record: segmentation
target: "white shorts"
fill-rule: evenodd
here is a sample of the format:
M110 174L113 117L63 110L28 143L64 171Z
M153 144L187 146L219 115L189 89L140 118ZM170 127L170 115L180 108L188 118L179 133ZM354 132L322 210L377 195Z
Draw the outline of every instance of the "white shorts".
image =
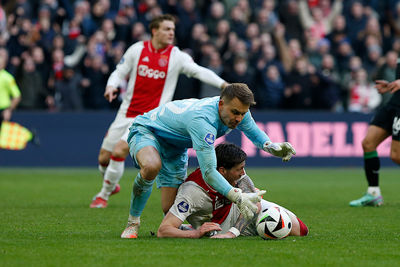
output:
M113 122L110 126L103 140L101 147L103 149L112 152L114 147L119 140L122 140L127 141L127 139L129 132L129 128L133 122L135 118L130 118L132 117L127 118L123 115L118 114Z

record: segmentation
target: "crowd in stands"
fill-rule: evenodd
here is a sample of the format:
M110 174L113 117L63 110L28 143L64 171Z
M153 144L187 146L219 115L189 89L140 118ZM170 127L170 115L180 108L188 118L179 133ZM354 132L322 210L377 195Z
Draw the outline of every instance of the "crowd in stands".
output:
M398 55L400 51L400 0L394 0L172 0L1 0L0 11L0 47L5 47L9 54L9 61L6 69L14 76L21 91L20 110L45 109L55 111L68 111L116 109L119 105L118 100L110 104L103 97L106 81L127 48L136 41L149 39L148 23L156 16L166 13L176 15L176 45L191 55L197 63L212 70L229 82L245 82L254 91L257 103L255 109L278 110L287 110L291 109L363 112L370 112L387 101L390 95L379 95L374 87L374 79L394 80ZM175 99L218 95L220 90L182 76L179 81ZM120 84L120 97L126 90L126 84Z

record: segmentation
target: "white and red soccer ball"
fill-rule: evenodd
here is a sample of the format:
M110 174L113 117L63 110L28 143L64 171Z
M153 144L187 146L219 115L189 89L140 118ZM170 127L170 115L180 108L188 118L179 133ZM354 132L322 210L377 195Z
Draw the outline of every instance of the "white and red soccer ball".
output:
M289 216L281 207L273 206L260 212L258 216L256 225L258 234L265 239L280 239L284 238L288 236L292 228L292 224L291 220Z

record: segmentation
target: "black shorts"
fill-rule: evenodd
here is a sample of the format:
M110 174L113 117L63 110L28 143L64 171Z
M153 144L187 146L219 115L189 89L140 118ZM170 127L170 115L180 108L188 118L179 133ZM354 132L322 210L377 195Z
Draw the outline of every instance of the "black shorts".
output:
M400 108L399 106L389 105L385 105L379 109L375 115L372 119L370 123L370 125L374 125L382 128L392 134L392 139L395 140L400 141Z

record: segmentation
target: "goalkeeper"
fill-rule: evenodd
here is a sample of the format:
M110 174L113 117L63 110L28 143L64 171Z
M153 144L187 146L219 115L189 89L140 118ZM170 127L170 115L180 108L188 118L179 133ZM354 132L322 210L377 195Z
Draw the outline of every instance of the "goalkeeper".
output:
M167 214L164 218L158 230L158 237L200 238L204 235L209 235L219 230L219 234L213 236L213 238L234 238L240 235L249 236L257 235L255 215L253 220L246 220L239 212L237 205L232 203L205 183L198 168L192 173L180 187L174 203ZM246 155L244 151L234 144L220 144L215 148L217 159L217 171L233 186L241 188L243 192L256 192L254 185L250 178L246 175L244 170ZM308 227L290 211L271 202L260 200L261 211L276 205L287 212L292 222L292 227L290 235L303 236L308 234ZM186 219L191 225L191 227L181 225ZM185 228L192 231L184 231Z
M237 83L226 86L223 90L220 97L174 101L161 106L135 118L128 136L128 141L131 155L140 168L139 172L134 182L130 209L127 227L120 236L124 238L137 238L138 231L140 224L140 216L151 193L153 181L157 178L157 184L161 189L161 199L163 212L166 213L174 202L178 187L186 179L188 157L187 148L193 147L196 151L201 171L206 182L229 200L237 204L240 211L246 219L252 218L257 209L256 205L264 191L260 191L258 195L242 193L240 189L232 187L216 169L217 164L215 154L214 143L217 138L229 133L233 129L238 128L259 148L264 150L287 161L296 153L290 143L272 143L268 136L258 128L249 111L250 106L255 104L253 94L246 84Z

